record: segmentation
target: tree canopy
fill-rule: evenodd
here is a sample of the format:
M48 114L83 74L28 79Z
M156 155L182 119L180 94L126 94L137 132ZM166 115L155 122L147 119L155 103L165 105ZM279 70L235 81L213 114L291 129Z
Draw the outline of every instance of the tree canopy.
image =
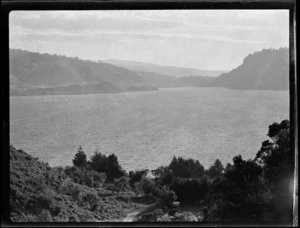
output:
M73 162L74 166L78 167L82 167L86 165L87 162L86 155L83 150L81 146L79 146L78 150L74 157Z

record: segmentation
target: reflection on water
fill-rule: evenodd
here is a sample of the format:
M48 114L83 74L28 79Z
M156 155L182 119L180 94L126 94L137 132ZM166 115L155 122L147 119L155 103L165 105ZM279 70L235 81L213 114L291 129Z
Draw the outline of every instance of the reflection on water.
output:
M27 152L49 162L51 166L62 165L71 165L72 159L79 145L81 145L88 156L92 155L97 146L101 152L108 154L115 153L118 157L121 164L126 170L148 168L152 169L169 163L173 155L198 159L206 167L210 166L217 157L224 163L232 161L233 156L240 154L245 158L253 158L260 147L261 142L267 138L268 126L274 122L289 118L289 96L288 91L243 91L220 88L178 88L174 89L160 89L160 91L125 93L119 94L68 95L60 96L10 97L10 144L23 149Z

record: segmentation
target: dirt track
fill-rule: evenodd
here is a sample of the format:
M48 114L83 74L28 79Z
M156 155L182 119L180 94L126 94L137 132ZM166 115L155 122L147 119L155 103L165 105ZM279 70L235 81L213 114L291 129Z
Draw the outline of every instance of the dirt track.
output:
M152 207L156 205L156 203L149 205L139 209L133 212L128 214L123 220L123 222L134 222L134 221L137 216L138 215L143 212Z

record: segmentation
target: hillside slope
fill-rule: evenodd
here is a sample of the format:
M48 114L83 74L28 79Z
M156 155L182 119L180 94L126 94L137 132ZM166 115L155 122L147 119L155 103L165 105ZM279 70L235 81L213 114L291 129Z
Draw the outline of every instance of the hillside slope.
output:
M111 63L97 62L62 56L46 54L40 54L22 50L10 49L10 95L49 95L72 94L109 93L117 93L131 91L153 91L159 88L170 87L224 87L232 89L273 90L289 90L289 55L288 48L282 48L278 49L267 49L248 55L240 66L227 73L224 73L217 77L200 76L203 75L217 76L222 71L202 71L197 69L165 66L132 61L106 60Z
M156 90L156 88L147 87L147 83L141 76L134 72L124 68L101 62L97 62L62 56L36 53L22 50L10 49L10 95L33 95L56 94L70 94L93 93L101 93L120 92L142 90ZM92 87L88 85L93 85Z
M243 64L229 72L221 75L217 78L216 77L215 81L210 85L218 87L225 87L233 89L243 89L266 90L289 90L289 48L281 48L279 49L264 49L260 52L256 52L247 56L243 61Z
M11 212L10 217L13 222L92 222L115 221L121 221L130 213L151 203L144 199L136 196L131 192L120 194L113 193L104 186L100 188L90 187L73 182L66 174L64 168L60 167L51 168L47 163L42 162L21 150L17 150L11 146L10 149L10 202Z
M94 84L104 81L113 83L119 85L139 85L143 84L142 79L136 73L124 68L101 62L97 62L62 56L36 53L22 50L10 49L10 74L14 83L22 83L23 85L45 87L50 87L71 85Z

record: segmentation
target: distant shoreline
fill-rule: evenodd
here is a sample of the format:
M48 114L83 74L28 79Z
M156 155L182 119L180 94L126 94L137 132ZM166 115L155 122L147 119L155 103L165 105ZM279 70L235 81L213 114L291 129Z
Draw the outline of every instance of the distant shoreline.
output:
M146 87L143 89L139 89L122 91L118 91L98 92L82 92L84 93L76 92L70 92L54 93L48 92L47 94L46 90L50 89L51 88L39 89L40 90L44 90L46 91L44 92L35 92L35 90L30 91L26 91L18 93L12 93L8 96L10 97L31 96L52 96L59 95L57 96L64 95L80 95L101 94L117 94L122 93L141 92L145 92L158 91L162 89L182 89L211 88L218 88L231 90L248 91L273 91L286 92L291 91L288 89L236 89L224 87L203 86L202 87L192 86L169 86L171 87L167 87L151 88Z

